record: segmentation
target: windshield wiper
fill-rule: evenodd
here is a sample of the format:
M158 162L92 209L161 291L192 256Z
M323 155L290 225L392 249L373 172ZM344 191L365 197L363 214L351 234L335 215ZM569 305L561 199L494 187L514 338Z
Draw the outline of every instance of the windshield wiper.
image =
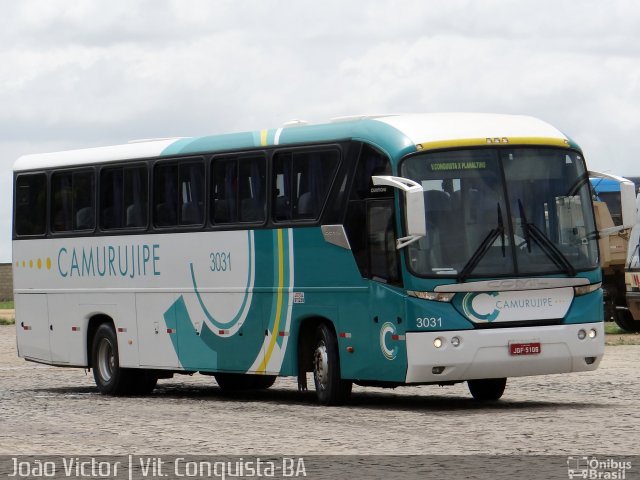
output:
M528 223L522 203L518 198L518 202L523 231L527 245L528 252L531 253L531 238L539 245L541 249L557 266L565 271L569 276L576 276L576 270L559 248L533 223Z
M475 250L468 262L464 265L457 278L457 282L463 282L472 272L491 247L497 238L500 236L502 243L502 252L503 258L506 254L505 243L505 233L500 204L497 204L498 222L497 227L492 229L483 240L479 247Z

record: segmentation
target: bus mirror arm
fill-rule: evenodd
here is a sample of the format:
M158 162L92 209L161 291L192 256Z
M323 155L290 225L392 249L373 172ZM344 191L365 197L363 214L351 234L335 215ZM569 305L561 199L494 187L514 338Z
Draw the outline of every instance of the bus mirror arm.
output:
M396 240L396 249L399 250L413 243L423 237L424 236L416 235L411 235L409 236L401 237Z
M405 178L393 176L372 176L373 185L391 186L405 192L405 209L407 232L407 236L397 239L396 249L401 249L425 236L426 234L426 223L424 197L424 191L422 185L412 180Z

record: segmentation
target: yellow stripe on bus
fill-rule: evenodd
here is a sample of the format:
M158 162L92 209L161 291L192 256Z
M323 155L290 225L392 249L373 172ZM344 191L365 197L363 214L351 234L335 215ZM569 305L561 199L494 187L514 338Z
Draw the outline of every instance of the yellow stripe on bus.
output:
M260 134L261 146L267 146L267 140L268 130L264 129L266 130L261 130Z
M454 139L421 143L416 145L418 150L427 150L451 148L466 147L483 146L500 145L504 146L513 145L537 145L546 146L569 147L569 143L567 139L552 137L487 137L483 138Z
M283 290L284 284L284 262L283 239L283 234L281 228L278 232L278 293L274 327L273 327L271 339L264 358L257 370L257 373L264 373L271 357L278 337L280 319L282 311Z

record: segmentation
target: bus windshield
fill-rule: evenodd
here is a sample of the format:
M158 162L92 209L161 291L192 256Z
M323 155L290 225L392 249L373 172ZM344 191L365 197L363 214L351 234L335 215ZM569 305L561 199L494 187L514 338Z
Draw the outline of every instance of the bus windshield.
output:
M467 277L492 277L506 275L558 274L574 275L577 271L598 268L596 229L593 216L588 176L583 159L578 152L559 148L533 147L513 148L488 148L432 152L415 155L406 159L401 166L401 175L421 183L424 189L427 235L408 247L409 268L418 276L431 277L452 276L463 282Z

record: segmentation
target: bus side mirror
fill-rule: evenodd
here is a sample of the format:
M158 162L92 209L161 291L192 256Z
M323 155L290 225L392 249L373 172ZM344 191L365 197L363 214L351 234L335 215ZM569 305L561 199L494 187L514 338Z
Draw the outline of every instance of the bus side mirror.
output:
M602 172L588 171L590 177L610 179L616 181L620 187L620 199L621 207L622 225L613 228L605 229L599 232L600 236L605 236L614 234L622 230L629 229L640 221L640 212L636 203L636 195L635 186L633 182L625 178L618 176Z
M379 185L390 186L402 190L405 194L405 209L407 232L407 236L397 239L396 249L400 249L418 240L426 235L426 223L424 197L424 191L422 186L418 183L412 180L400 177L390 176L372 176L373 185Z

